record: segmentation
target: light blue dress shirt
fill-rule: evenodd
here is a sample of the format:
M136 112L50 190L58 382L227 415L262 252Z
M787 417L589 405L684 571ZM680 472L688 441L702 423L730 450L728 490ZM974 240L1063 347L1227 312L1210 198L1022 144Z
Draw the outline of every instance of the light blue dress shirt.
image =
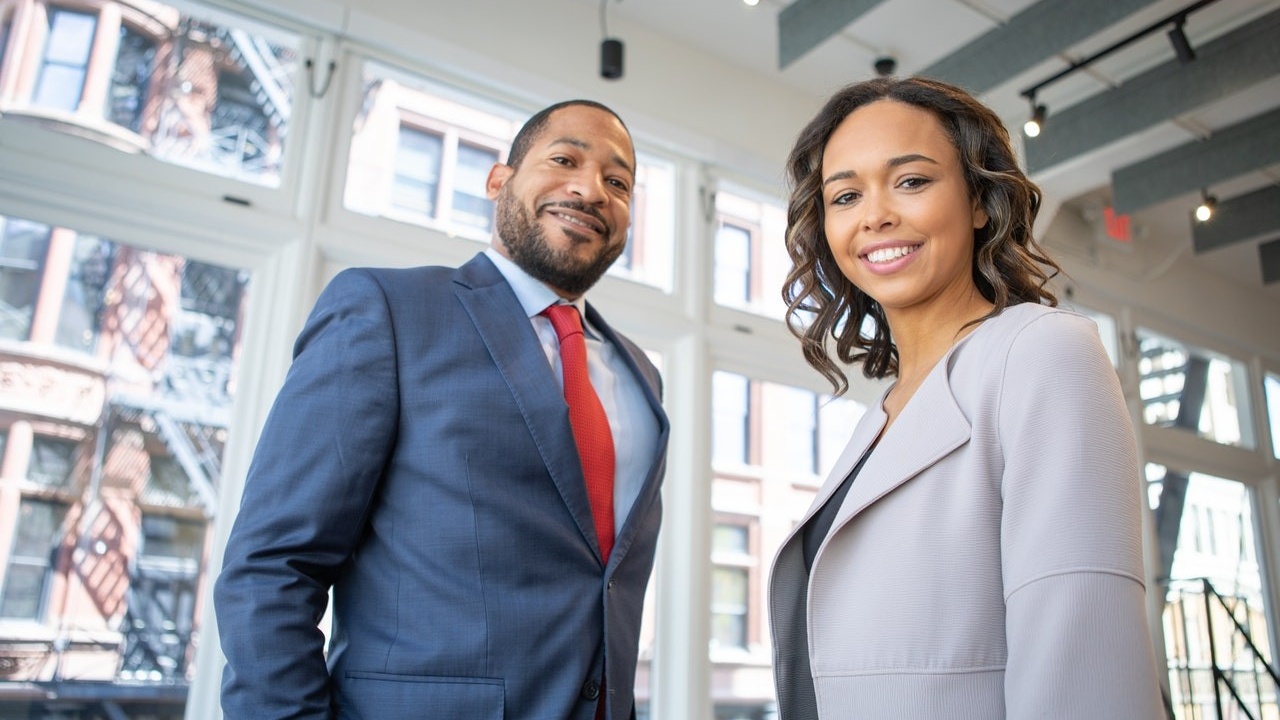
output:
M614 512L615 516L615 536L621 530L649 470L658 443L658 425L640 384L621 356L622 351L604 340L592 327L585 314L585 299L579 298L574 304L583 319L589 376L609 420L615 448ZM509 283L530 320L558 380L563 385L558 338L549 320L539 314L552 304L566 302L542 282L532 277L516 264L489 246L485 253Z

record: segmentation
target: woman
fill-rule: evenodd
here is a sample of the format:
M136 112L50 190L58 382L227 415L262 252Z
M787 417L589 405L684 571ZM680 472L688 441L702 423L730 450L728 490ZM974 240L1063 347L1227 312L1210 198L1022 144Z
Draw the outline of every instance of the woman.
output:
M1114 370L1089 319L1059 309L1045 283L1060 270L1030 237L1040 193L1018 168L1007 132L996 115L959 88L930 80L882 78L849 86L836 94L801 133L788 161L791 194L787 246L795 265L784 288L789 326L801 341L806 359L842 393L848 385L840 364L861 363L865 376L895 381L860 422L806 517L782 546L772 568L770 599L781 720L879 720L966 719L1143 720L1163 717L1145 600L1140 521L1140 484L1133 432Z

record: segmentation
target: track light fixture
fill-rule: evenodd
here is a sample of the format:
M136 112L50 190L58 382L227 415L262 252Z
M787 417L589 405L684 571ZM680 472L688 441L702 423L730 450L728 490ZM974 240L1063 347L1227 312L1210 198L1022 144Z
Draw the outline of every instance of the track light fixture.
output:
M1028 137L1033 138L1039 136L1047 117L1047 106L1043 104L1037 104L1033 95L1030 99L1032 110L1030 117L1023 127L1024 134Z
M1208 194L1207 190L1202 190L1202 201L1195 209L1194 214L1196 221L1203 223L1209 221L1213 216L1216 210L1217 200L1215 196Z
M1185 33L1184 28L1186 18L1183 16L1176 20L1173 28L1167 32L1167 36L1175 52L1178 61L1183 64L1187 64L1194 61L1196 57L1195 51Z
M1031 101L1033 109L1033 120L1035 120L1036 110L1045 106L1035 104L1036 93L1041 89L1152 33L1172 25L1167 34L1179 61L1185 64L1195 60L1195 53L1184 31L1186 19L1192 13L1218 0L1200 0L1184 8L1081 60L1074 62L1066 68L1047 78L1023 90L1020 94ZM1030 120L1024 128L1028 137L1036 137L1039 127L1033 134ZM1039 125L1044 121L1041 117Z

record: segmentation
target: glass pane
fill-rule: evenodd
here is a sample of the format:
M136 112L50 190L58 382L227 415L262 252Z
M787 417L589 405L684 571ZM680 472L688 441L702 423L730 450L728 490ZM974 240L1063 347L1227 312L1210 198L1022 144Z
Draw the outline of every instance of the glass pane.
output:
M715 247L715 269L714 294L716 303L736 307L744 307L748 305L751 297L751 268L752 234L750 230L726 223L722 223L716 232Z
M643 283L667 291L671 290L674 270L675 232L675 167L672 163L637 151L637 169L631 208L632 216L625 251L610 269L609 274Z
M1271 662L1271 629L1268 625L1265 593L1259 566L1251 494L1247 486L1236 481L1149 464L1146 469L1150 501L1155 513L1161 565L1159 577L1169 578L1163 618L1172 704L1179 717L1217 717L1213 670L1216 666L1233 686L1253 717L1277 717L1276 686L1263 669L1262 661ZM1231 691L1223 684L1216 689L1225 696Z
M147 94L151 84L152 67L155 61L156 46L154 40L123 25L120 29L119 48L111 83L107 119L111 122L134 132L140 131Z
M439 135L402 125L399 132L399 147L395 160L395 173L391 202L397 208L429 218L435 217L443 142Z
M50 238L50 228L45 225L24 220L0 216L0 338L23 340L28 338Z
M33 438L27 478L33 483L50 488L66 490L71 488L73 464L77 447L77 442L40 436Z
M96 17L88 14L73 12L57 8L49 8L48 25L44 51L34 97L34 104L40 107L71 112L77 109L82 94L87 65L96 27Z
M712 539L713 594L712 607L711 695L717 717L776 718L767 614L767 570L778 547L810 505L823 476L839 456L866 408L851 400L820 397L810 391L718 370L712 378L713 466L711 509L717 516L734 518L734 522L717 522ZM745 591L745 600L735 594Z
M149 2L145 11L125 5L121 13L74 12L51 7L48 28L23 27L10 40L20 47L43 42L43 54L29 60L31 67L5 68L38 74L29 107L11 106L5 117L23 118L28 110L77 111L75 115L49 121L44 113L34 113L42 126L95 140L131 153L144 153L162 161L270 187L278 186L299 66L300 36L220 11L218 21L174 7ZM104 131L94 117L106 120L125 132Z
M99 334L109 269L113 262L114 244L93 235L77 235L72 252L71 265L68 277L56 335L56 343L60 346L88 353L94 352Z
M493 210L492 203L487 197L486 185L489 172L498 161L498 153L493 150L459 143L457 157L457 166L454 181L453 206L452 218L455 223L473 227L486 233L491 229Z
M713 463L716 467L731 467L748 462L748 429L747 424L749 403L748 382L744 376L718 371L713 374L713 443L712 447Z
M1267 374L1264 381L1264 390L1266 399L1268 420L1273 451L1273 457L1280 458L1280 376L1273 374Z
M714 297L716 304L780 319L785 315L785 305L781 298L781 289L791 265L784 243L786 222L785 207L780 203L749 199L746 195L722 188L716 194L716 209L719 217L716 240Z
M8 577L2 589L5 613L19 613L35 623L3 625L0 646L32 648L20 664L6 668L5 681L27 683L48 680L55 664L64 670L62 690L77 697L77 717L182 717L200 619L196 599L208 589L207 552L217 510L222 457L227 436L250 279L246 271L146 249L60 227L45 228L49 261L35 267L34 336L9 346L15 381L0 393L0 416L36 426L25 477L0 477L0 493L22 501L0 504L0 528L20 528L12 547L0 553ZM76 346L83 332L97 334L92 357L79 361L56 345ZM30 716L53 717L66 709L41 700L30 705ZM13 455L16 434L9 432L6 451ZM55 650L47 640L63 636L67 642ZM145 707L121 699L150 697Z
M1255 435L1249 407L1248 373L1244 363L1206 350L1188 346L1139 327L1137 334L1139 349L1140 394L1144 408L1144 419L1147 424L1184 429L1219 443L1250 448L1255 447Z
M64 519L68 508L60 503L29 499L24 499L20 505L10 553L5 564L7 570L0 602L0 617L39 620L50 572L55 562L55 555L65 536Z

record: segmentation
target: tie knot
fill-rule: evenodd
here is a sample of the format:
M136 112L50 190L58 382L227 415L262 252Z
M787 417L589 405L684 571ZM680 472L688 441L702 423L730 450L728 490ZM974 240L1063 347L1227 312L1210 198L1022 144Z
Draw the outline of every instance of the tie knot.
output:
M551 323L559 340L562 344L566 338L574 334L582 334L583 332L580 314L575 306L557 303L546 308L541 314L547 317Z

